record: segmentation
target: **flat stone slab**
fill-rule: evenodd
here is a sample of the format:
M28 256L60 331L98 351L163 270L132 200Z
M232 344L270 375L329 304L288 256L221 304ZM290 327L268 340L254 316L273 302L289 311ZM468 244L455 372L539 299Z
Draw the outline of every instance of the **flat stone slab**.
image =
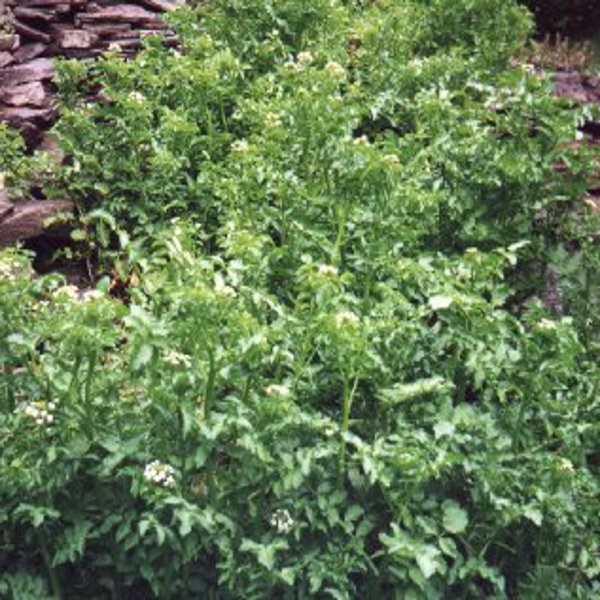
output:
M48 233L47 223L49 219L63 213L70 213L74 207L73 203L68 200L29 200L16 203L11 206L9 211L4 204L4 212L2 216L2 205L0 205L0 247L4 247L9 245Z

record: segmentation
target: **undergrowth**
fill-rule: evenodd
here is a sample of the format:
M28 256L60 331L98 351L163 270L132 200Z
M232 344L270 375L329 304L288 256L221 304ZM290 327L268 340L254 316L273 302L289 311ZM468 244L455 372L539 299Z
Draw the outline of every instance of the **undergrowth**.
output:
M589 112L552 98L550 82L510 64L532 28L528 13L509 0L390 0L358 3L333 0L214 0L171 16L182 45L173 51L154 39L129 63L110 53L93 62L60 64L61 117L54 131L68 159L45 182L46 195L74 199L79 223L72 235L96 274L90 290L76 290L59 275L34 276L27 253L4 250L0 260L0 596L16 598L597 598L599 565L598 255L593 220L581 199L591 173L589 152L570 143ZM32 159L21 155L13 134L3 129L3 168L12 187L26 185ZM554 312L542 301L549 272L559 281L563 313Z

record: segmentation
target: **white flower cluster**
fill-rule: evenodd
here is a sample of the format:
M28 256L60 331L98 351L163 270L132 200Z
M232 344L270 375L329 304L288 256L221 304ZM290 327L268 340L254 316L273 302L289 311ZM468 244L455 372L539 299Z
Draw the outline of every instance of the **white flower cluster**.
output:
M575 467L574 467L572 462L567 458L561 458L559 462L559 466L560 470L570 474L571 475L576 472L575 471Z
M242 139L243 140L236 140L236 141L232 143L231 148L232 152L239 154L242 154L247 153L250 147L248 142L246 140Z
M190 369L191 365L191 360L190 356L180 352L173 350L169 350L163 355L163 360L167 363L174 366L178 366L180 365Z
M5 260L0 261L0 278L4 278L9 279L14 276L14 272L16 265L12 262Z
M297 56L297 60L296 62L302 67L306 67L313 63L314 59L314 57L312 53L308 51L302 51L304 52L300 52Z
M334 277L338 275L338 268L332 265L325 264L321 264L318 269L319 274L328 277Z
M291 516L287 509L278 509L271 515L270 522L271 526L275 528L278 532L286 534L290 532L294 525L294 521Z
M28 417L34 420L38 426L48 426L52 424L54 420L53 412L56 408L56 404L52 401L48 402L42 401L28 402L22 409L23 413Z
M98 300L104 297L104 295L101 291L93 289L80 290L76 285L65 285L56 289L53 293L54 297L60 299L64 299L75 302L82 301L86 302L91 301Z
M559 469L564 472L570 474L574 474L575 472L575 468L573 464L569 459L562 457L559 460Z
M338 63L333 61L329 61L325 66L325 70L333 77L339 79L346 77L346 72L344 68Z
M53 294L57 298L63 298L75 301L77 301L80 299L79 292L78 288L73 285L65 285L56 289Z
M130 93L128 97L130 101L134 102L137 104L141 105L145 103L146 101L146 97L141 93L137 91L134 91Z
M101 291L93 289L83 291L81 297L84 301L89 301L98 300L104 297L104 295Z
M340 329L345 327L349 327L353 328L358 326L360 322L360 318L356 314L348 310L344 310L337 313L334 318L334 322L336 327Z
M226 284L222 276L216 276L215 279L215 286L214 288L216 293L221 296L229 298L236 298L237 294L236 290L231 286Z
M286 69L295 72L299 72L303 70L314 62L314 56L311 52L303 51L297 55L296 61L290 60L284 65Z
M557 328L557 323L551 319L543 318L537 324L540 329L552 331L550 330L556 330Z
M391 166L399 165L400 161L397 155L393 154L386 154L383 158L383 162L388 165Z
M265 116L265 126L274 128L282 125L282 121L281 116L277 114L272 112L268 112Z
M291 394L289 387L285 385L275 384L271 384L265 388L265 393L269 396L274 397L278 397L284 399L289 398Z
M164 464L157 460L145 465L144 474L144 478L149 482L155 483L167 488L173 488L175 485L175 480L174 476L175 472L174 468L168 464Z
M435 311L447 309L452 305L454 301L452 297L441 295L434 295L428 299L428 304L431 309Z
M361 146L368 147L370 146L370 142L367 136L363 135L361 136L353 139L352 143L356 146Z

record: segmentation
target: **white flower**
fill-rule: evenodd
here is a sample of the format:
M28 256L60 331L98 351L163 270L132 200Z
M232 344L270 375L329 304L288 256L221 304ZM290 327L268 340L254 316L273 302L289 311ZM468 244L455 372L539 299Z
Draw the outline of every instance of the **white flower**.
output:
M579 130L577 130L575 134L575 140L577 141L581 141L585 139L585 136L583 132Z
M148 482L155 483L167 488L172 488L175 484L174 476L175 472L174 468L170 465L162 463L157 460L145 465L144 473L144 477Z
M314 57L312 53L307 51L303 51L298 54L297 59L297 63L303 67L309 66L309 65L313 63L314 59Z
M234 298L238 295L234 288L226 284L222 276L218 275L215 278L215 288L214 286L215 291L218 295L230 298Z
M446 309L450 307L453 303L453 299L451 297L440 295L436 295L429 298L428 303L429 307L434 311Z
M275 384L271 384L265 388L265 392L268 396L277 397L285 399L290 397L291 393L289 387L285 385Z
M334 318L334 321L337 328L341 329L345 327L354 327L358 326L360 322L360 318L353 312L348 310L344 310L337 313Z
M265 116L265 125L269 127L277 127L281 125L282 123L280 116L275 113L271 112L268 112Z
M138 104L144 104L146 101L146 97L141 93L136 91L132 91L128 96L129 100L130 100Z
M345 77L346 73L345 69L338 63L334 61L330 61L325 65L325 70L331 75L336 78L341 78Z
M330 277L334 277L338 275L338 268L332 265L325 264L321 264L318 269L319 274L325 276Z
M391 166L400 164L400 161L397 155L391 154L386 154L383 158L383 162Z
M298 72L302 69L299 65L292 61L288 61L284 64L284 68L289 71L296 72Z
M569 474L573 474L575 473L575 469L573 463L568 459L563 457L559 459L559 469Z
M85 301L92 301L101 299L105 296L104 295L100 290L92 289L83 291L82 298Z
M62 297L66 298L70 300L74 300L76 301L80 299L79 295L79 291L77 287L73 285L64 285L55 290L53 295L58 298Z
M52 413L56 407L55 402L35 401L27 403L20 408L23 414L32 419L38 426L51 425L54 420L54 416Z
M236 140L231 146L232 153L233 152L239 154L243 154L249 151L249 143L245 140Z
M557 325L555 321L549 320L551 319L542 318L537 324L540 329L547 330L555 330L557 329Z
M356 146L363 146L367 147L371 145L368 139L365 135L363 135L359 137L354 139L352 143Z
M287 509L278 509L271 514L270 522L271 526L275 528L278 533L282 533L286 534L290 532L294 525L294 521L291 516Z
M171 365L176 366L182 365L188 368L192 367L191 366L191 359L188 355L173 350L169 350L164 354L163 359L165 362Z
M14 270L15 266L12 262L0 261L0 277L8 279L14 277Z

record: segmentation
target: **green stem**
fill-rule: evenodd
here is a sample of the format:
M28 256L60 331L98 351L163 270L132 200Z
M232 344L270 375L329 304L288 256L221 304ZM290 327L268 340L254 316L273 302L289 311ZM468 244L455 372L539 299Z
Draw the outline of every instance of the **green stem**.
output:
M88 371L85 383L84 396L84 401L86 405L86 408L89 407L91 400L91 388L96 362L96 354L92 353L90 356L88 366Z
M248 400L254 379L254 375L249 375L246 380L246 383L244 387L243 397L242 398L242 404L246 404Z
M209 371L208 378L205 390L205 399L204 403L205 413L205 418L207 418L212 410L214 402L214 392L216 373L216 365L215 361L214 354L211 349L208 351L209 359Z
M73 369L71 380L67 394L70 399L73 400L73 395L78 386L79 374L79 370L81 365L82 359L80 355L77 355Z
M345 211L340 209L338 219L338 226L336 238L332 255L332 264L337 265L341 264L342 258L345 234L346 222L346 215Z
M356 391L358 381L356 378L353 385L354 386L350 387L350 382L348 377L345 377L343 384L343 405L342 422L340 434L340 443L338 455L338 475L341 484L343 482L345 469L346 457L346 435L349 429L349 423L352 404L354 395Z
M51 586L54 595L56 600L62 600L63 596L59 580L55 569L53 568L47 543L45 533L41 529L38 533L38 541L44 564Z
M93 420L91 408L91 395L92 397L91 388L96 362L96 354L92 353L89 358L88 371L85 380L83 402L83 407L85 414L85 430L87 435L90 439L93 438L93 433L94 429L92 424Z

